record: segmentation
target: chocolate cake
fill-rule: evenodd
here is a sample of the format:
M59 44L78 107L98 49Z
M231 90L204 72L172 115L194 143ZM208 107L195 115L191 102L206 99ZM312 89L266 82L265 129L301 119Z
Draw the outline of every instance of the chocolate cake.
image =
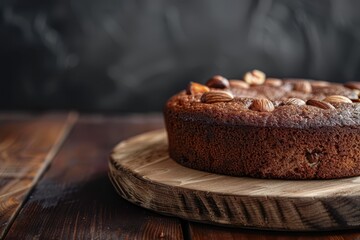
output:
M177 94L168 100L164 110L164 114L168 138L170 158L187 167L215 173L237 176L245 176L263 178L296 179L329 179L355 176L360 175L360 102L359 98L360 82L352 82L343 84L321 81L298 79L284 79L266 78L265 74L258 70L254 70L245 74L244 80L229 80L221 76L213 76L205 85L198 83L191 82L187 89Z

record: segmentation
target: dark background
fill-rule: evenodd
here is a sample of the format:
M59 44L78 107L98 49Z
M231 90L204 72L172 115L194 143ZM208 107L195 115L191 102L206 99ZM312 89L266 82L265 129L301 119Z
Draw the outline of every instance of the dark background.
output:
M360 79L360 1L337 0L327 1L264 0L260 1L248 0L239 1L231 0L176 1L172 0L24 0L1 0L0 5L0 67L1 71L0 108L6 110L21 110L74 109L87 112L142 112L161 111L166 99L186 86L189 81L204 82L214 74L221 74L229 78L241 78L244 72L255 68L265 71L269 76L310 78L341 82Z

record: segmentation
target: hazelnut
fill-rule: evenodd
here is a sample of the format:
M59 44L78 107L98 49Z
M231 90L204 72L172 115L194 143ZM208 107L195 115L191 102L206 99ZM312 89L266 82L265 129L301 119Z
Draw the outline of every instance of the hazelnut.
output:
M215 75L206 82L206 85L211 88L218 88L220 89L229 88L229 80L224 77L219 75Z

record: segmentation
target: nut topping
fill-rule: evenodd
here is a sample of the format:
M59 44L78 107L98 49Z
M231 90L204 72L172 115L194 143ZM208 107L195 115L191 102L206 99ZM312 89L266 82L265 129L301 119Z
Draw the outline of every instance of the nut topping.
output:
M226 91L216 90L217 91L212 91L206 92L202 95L200 100L201 100L202 103L211 103L222 102L226 102L230 101L234 99L234 97L231 93Z
M338 95L330 95L332 96L328 96L322 101L328 102L343 103L352 103L352 101L348 98L344 96Z
M201 94L207 92L211 91L210 90L207 86L194 82L190 82L186 90L186 93L189 95Z
M283 83L281 79L273 78L267 78L265 81L265 85L266 85L274 87L280 87Z
M355 89L360 90L360 82L347 82L349 83L345 83L344 86L351 89Z
M291 98L287 99L284 103L286 105L292 105L301 106L306 104L305 101L301 100L303 99L295 98Z
M299 81L294 83L294 90L306 93L311 93L312 89L312 87L310 83L311 82L305 81Z
M329 103L327 102L317 100L313 99L308 99L310 100L307 100L306 104L312 106L318 107L322 109L335 109L335 107Z
M261 99L254 99L252 103L249 108L252 110L256 111L265 112L270 112L274 110L275 109L274 105L270 100L263 98Z
M314 80L315 81L311 81L310 83L312 86L313 87L328 87L330 85L329 82L324 81Z
M249 84L241 80L229 80L230 87L235 88L240 88L247 89L249 88Z
M215 88L223 89L225 88L229 88L229 80L224 77L219 75L215 75L206 82L206 84L208 87Z
M360 96L360 90L356 89L353 89L353 91L359 98Z
M260 85L264 83L265 81L266 76L264 72L260 71L255 69L250 72L247 72L244 76L244 81L251 85Z

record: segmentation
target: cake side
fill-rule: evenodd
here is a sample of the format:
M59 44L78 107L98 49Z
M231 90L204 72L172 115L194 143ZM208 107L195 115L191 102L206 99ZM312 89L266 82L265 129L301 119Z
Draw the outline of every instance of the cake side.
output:
M166 127L168 133L169 151L170 157L184 166L200 170L228 175L267 178L298 179L326 179L355 176L360 174L360 151L359 147L360 135L360 128L344 127L294 128L262 127L239 125L219 125L190 118L186 120L184 116L180 117L170 111L165 111Z

